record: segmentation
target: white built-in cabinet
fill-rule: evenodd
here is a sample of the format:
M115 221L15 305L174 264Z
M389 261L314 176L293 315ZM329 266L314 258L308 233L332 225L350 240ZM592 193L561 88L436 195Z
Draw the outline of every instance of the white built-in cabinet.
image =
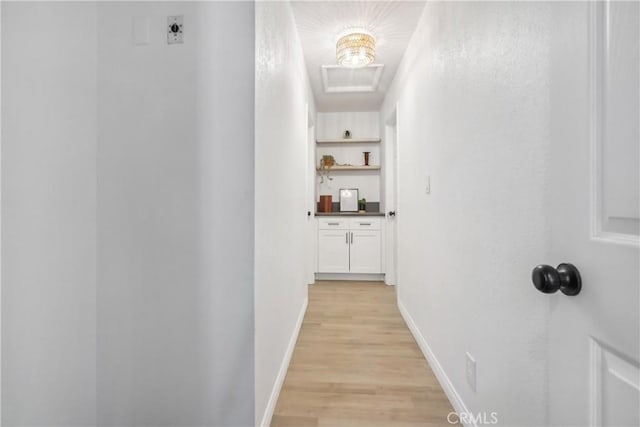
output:
M318 262L319 272L344 273L348 273L350 268L349 261L349 236L347 230L319 230L318 237L318 244L319 248L318 255Z
M315 165L317 175L316 184L316 203L321 195L331 195L334 203L339 202L339 192L341 188L358 189L358 199L365 198L368 203L381 202L382 150L382 141L380 137L380 116L378 112L323 112L317 114L316 126ZM380 275L384 273L383 264L384 245L382 240L384 223L383 216L360 215L354 216L332 215L334 216L317 216L316 272L331 277L339 276L341 280L362 279L363 275ZM320 163L323 156L332 156L336 163L329 168ZM364 165L364 152L369 152L369 165ZM348 129L350 136L345 138Z
M379 274L383 273L382 266L382 222L380 217L318 217L318 273L348 273Z

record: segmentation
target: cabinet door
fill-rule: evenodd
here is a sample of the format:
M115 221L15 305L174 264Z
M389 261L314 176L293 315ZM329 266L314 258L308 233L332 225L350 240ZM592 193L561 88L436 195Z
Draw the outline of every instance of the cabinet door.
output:
M318 235L318 272L323 273L344 273L349 272L349 255L348 230L319 230Z
M355 230L351 232L350 259L350 272L355 273L369 273L378 274L382 272L381 267L381 232L377 230L366 231L362 230Z

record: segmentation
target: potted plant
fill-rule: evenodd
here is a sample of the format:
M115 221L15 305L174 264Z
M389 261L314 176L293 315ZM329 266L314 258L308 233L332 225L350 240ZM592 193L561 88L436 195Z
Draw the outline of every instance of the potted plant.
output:
M324 183L325 177L330 181L334 179L330 176L330 168L336 164L335 159L332 155L323 155L320 161L320 184Z
M366 199L364 198L362 198L358 200L358 208L360 212L365 212L366 210Z

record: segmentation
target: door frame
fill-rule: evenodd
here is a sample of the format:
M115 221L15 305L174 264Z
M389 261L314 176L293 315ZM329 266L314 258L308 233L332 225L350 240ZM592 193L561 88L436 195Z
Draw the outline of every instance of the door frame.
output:
M385 213L386 220L385 235L386 246L385 255L385 282L389 285L399 286L399 279L398 232L399 228L398 209L400 197L400 192L399 167L400 163L399 136L399 106L397 102L392 111L385 119L384 124L386 170L385 189L385 211L395 210L396 214L392 219Z
M2 244L0 244L0 385L2 382L2 307ZM2 241L2 116L0 113L0 242ZM2 1L0 1L0 112L2 111L2 54L1 50L2 42L2 10L3 8ZM0 427L2 426L2 404L1 406L2 399L1 386L0 389Z
M309 103L306 103L306 120L305 163L305 206L307 210L312 215L307 215L307 233L309 234L308 251L305 263L305 277L307 284L311 284L315 283L315 273L318 268L317 250L318 246L318 239L316 227L314 226L315 220L316 183L315 168L315 121Z

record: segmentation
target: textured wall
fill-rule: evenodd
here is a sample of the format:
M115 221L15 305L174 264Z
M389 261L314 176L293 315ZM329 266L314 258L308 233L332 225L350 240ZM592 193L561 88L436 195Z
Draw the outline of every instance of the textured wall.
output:
M98 343L98 422L103 425L170 424L190 425L201 420L199 416L198 381L202 373L199 368L199 325L197 273L197 194L195 94L196 90L195 67L194 6L188 3L103 3L98 5L98 252ZM185 15L186 43L168 47L164 27L167 15ZM134 46L131 29L134 15L149 20L149 44Z
M96 356L95 352L96 280L96 163L96 62L95 3L72 3L4 2L2 17L2 358L2 425L91 425L95 423Z
M98 185L98 421L104 425L248 425L253 419L253 127L253 77L254 16L252 3L210 2L165 2L109 3L99 3ZM166 45L165 23L169 15L184 15L185 44ZM150 21L150 44L135 47L131 39L131 24L136 16ZM218 61L232 52L234 61Z
M304 263L300 262L310 243L307 225L305 195L307 124L307 103L313 117L315 113L300 44L294 23L291 8L288 2L257 2L256 7L256 44L255 191L255 278L256 424L262 421L288 346L307 295L307 275Z
M254 419L253 284L254 25L254 5L250 2L20 2L2 3L2 425L239 426L251 425ZM185 15L185 44L167 46L165 28L168 15ZM149 44L135 46L132 39L134 17L149 21ZM232 55L234 61L219 61Z
M487 2L428 2L421 20L383 107L383 123L397 103L400 153L398 224L399 230L399 302L406 307L469 411L496 411L502 425L544 425L547 419L545 398L546 356L545 296L531 289L530 268L546 259L549 232L545 219L545 194L549 145L549 53L550 7L547 3ZM465 352L471 353L477 362L477 392L472 391L465 378ZM431 175L431 195L425 195L425 175Z

